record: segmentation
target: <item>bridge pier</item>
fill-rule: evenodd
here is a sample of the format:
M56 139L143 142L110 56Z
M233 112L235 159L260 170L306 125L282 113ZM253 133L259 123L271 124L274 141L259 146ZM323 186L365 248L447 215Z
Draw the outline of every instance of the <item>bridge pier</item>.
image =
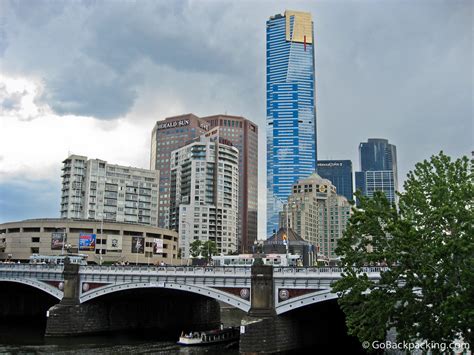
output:
M81 305L80 300L80 285L79 264L70 264L66 258L63 272L64 280L64 296L60 302L49 309L47 313L48 314L45 336L63 336L76 335L104 331L107 327L107 317L101 304L87 304Z
M241 354L270 353L274 353L286 351L298 348L301 345L299 340L297 331L299 327L291 318L285 317L277 316L275 311L273 270L273 266L254 264L251 270L251 307L247 315L242 319L239 349Z
M301 348L305 346L304 339L301 335L301 327L296 320L286 316L274 316L268 317L257 317L247 316L242 319L241 326L240 342L239 347L240 354L252 354L261 353L265 354L285 352Z
M60 303L49 308L45 336L73 336L131 329L155 329L162 334L178 334L183 330L204 330L217 328L220 323L220 307L217 301L203 296L172 291L164 291L165 295L158 298L152 302L144 302L144 295L150 299L150 290L139 290L135 289L124 295L112 295L105 300L90 301L86 303L80 303L80 291L81 283L79 271L79 265L70 264L66 263L64 269L64 296Z

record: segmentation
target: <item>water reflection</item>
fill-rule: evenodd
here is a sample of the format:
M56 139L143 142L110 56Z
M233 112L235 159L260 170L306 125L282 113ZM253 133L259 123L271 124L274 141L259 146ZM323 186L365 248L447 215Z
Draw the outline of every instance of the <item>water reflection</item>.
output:
M124 354L223 354L238 354L238 349L228 349L224 344L205 347L181 347L176 344L178 337L163 336L152 331L132 332L119 332L111 334L65 338L43 338L45 323L37 320L30 320L19 322L1 322L0 327L0 354Z

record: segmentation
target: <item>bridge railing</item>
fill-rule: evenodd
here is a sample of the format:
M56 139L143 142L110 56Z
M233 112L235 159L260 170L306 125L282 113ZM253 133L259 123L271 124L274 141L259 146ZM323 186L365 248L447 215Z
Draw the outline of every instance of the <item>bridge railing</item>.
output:
M152 273L169 274L208 274L231 275L235 274L244 275L251 275L251 266L173 266L119 265L88 265L80 267L81 272L127 273L146 274ZM314 274L341 274L345 269L337 267L274 267L273 271L275 275L292 275L297 274L301 275ZM61 272L63 269L63 265L47 264L22 264L0 263L0 270L9 271L7 270L38 271L48 271ZM383 272L389 269L386 267L362 267L361 272L370 274Z
M11 263L0 263L0 270L7 271L19 271L17 270L26 271L47 271L62 272L63 270L63 265L49 264L27 264L23 263L19 264Z
M274 267L274 274L340 274L344 272L344 269L339 267ZM384 272L389 269L386 267L364 267L360 269L362 273L367 273L367 274Z
M231 266L215 267L189 266L149 266L127 265L110 265L106 266L90 265L86 266L81 266L81 272L94 272L117 273L152 274L156 273L161 274L217 274L232 275L236 274L243 275L251 275L251 267Z

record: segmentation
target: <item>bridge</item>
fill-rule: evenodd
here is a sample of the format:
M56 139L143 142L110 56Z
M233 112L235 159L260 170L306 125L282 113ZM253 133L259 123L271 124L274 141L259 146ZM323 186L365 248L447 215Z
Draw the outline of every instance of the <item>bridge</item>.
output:
M217 267L169 266L105 266L90 265L79 267L79 304L104 295L129 289L152 288L161 288L177 290L199 294L228 304L247 312L251 309L250 299L251 291L251 268L231 266ZM273 267L273 303L277 315L311 304L337 298L337 295L331 292L331 284L341 278L342 269L335 267ZM50 294L60 301L64 295L64 277L62 265L35 264L6 264L0 264L0 281L15 282L28 285ZM368 275L369 279L379 279L382 268L378 267L368 267L361 270Z
M342 277L342 269L334 267L274 267L266 265L255 265L251 267L226 266L220 267L170 266L105 266L68 264L64 265L28 264L5 264L0 264L0 282L11 282L35 288L57 299L58 303L49 309L47 322L46 335L61 336L125 329L129 324L139 324L141 318L147 318L156 310L147 306L141 307L124 302L114 306L104 305L101 300L125 293L129 295L147 290L166 290L172 296L160 298L160 303L168 303L164 306L178 329L184 325L179 320L188 319L187 327L195 328L216 327L220 321L219 300L243 311L248 315L242 320L241 328L240 349L242 353L255 351L272 352L295 348L310 335L299 322L291 317L295 310L338 298L337 294L331 293L331 284ZM371 279L378 280L385 268L369 267L361 270ZM192 295L183 303L176 305L178 295ZM128 325L122 318L129 317ZM156 324L164 319L153 319Z

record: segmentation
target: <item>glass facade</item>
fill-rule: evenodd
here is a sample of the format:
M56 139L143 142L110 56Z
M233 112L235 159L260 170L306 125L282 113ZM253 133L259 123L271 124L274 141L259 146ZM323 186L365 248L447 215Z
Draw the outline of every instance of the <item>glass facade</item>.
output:
M267 74L266 78L267 108L267 235L271 235L274 230L278 230L278 215L291 192L292 185L300 179L311 175L316 169L316 128L314 51L313 38L313 24L309 13L286 11L284 15L276 15L267 20L267 33L266 62Z
M352 164L351 160L318 160L317 165L318 170L318 174L323 178L330 180L335 187L338 195L345 196L348 201L353 200L353 187Z
M386 170L397 171L397 166L396 147L389 143L387 139L368 139L368 142L363 142L359 144L360 164L361 171L379 171Z
M375 191L380 190L384 192L387 197L391 202L396 203L396 196L395 191L398 191L397 164L397 160L396 147L388 142L386 139L368 139L368 142L364 142L360 143L359 147L360 163L361 171L356 173L356 190L360 190L365 196L372 197Z
M390 202L396 202L394 171L376 171L356 172L356 180L357 188L360 189L365 196L372 197L375 191L383 191Z

